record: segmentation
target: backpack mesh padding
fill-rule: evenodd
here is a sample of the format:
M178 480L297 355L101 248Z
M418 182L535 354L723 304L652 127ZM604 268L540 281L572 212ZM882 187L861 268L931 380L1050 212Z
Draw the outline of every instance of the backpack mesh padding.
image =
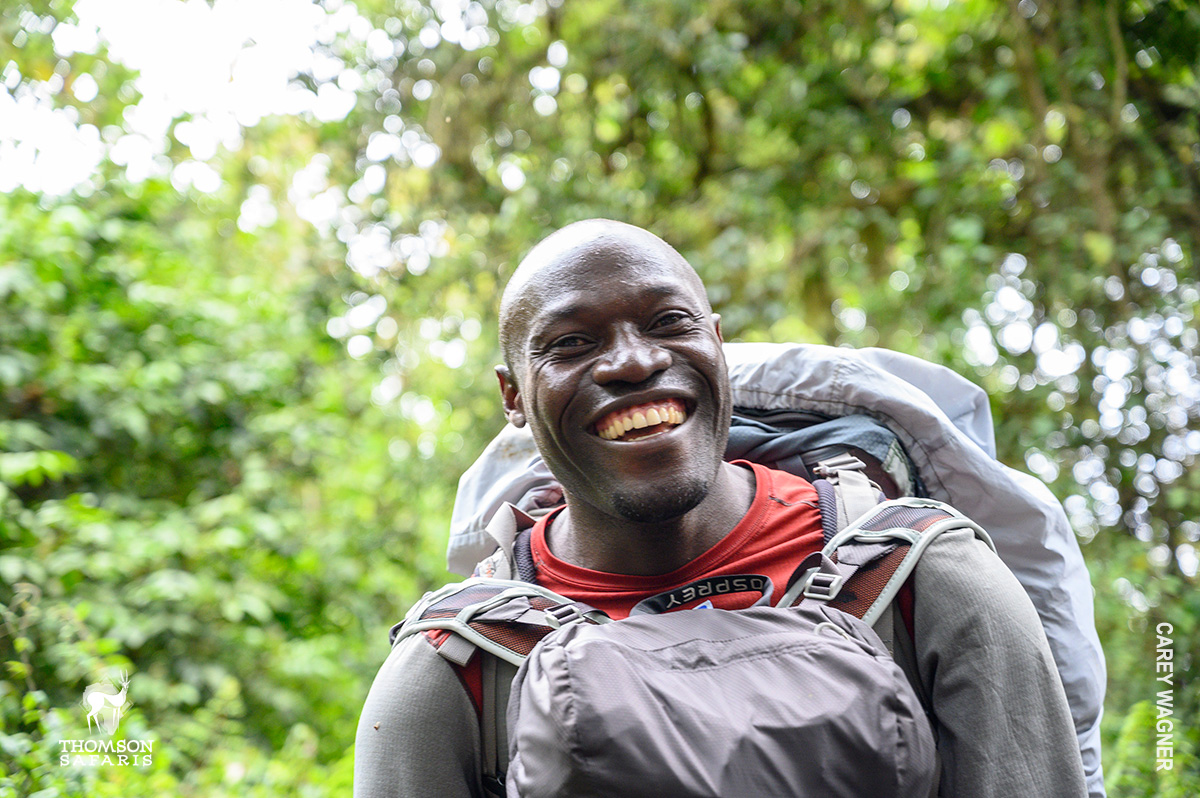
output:
M861 619L879 596L909 550L908 544L899 544L884 556L878 558L858 569L846 582L836 596L829 601L829 605Z
M428 606L420 616L422 620L440 618L452 618L467 606L484 601L500 593L503 588L487 585L474 585L457 591L438 601Z
M469 626L492 641L521 656L528 656L539 641L552 631L552 627L512 622L499 624L471 622ZM553 602L546 605L553 606Z
M881 531L893 528L907 528L922 532L938 522L955 517L941 509L929 507L891 506L881 511L867 523L862 526L863 530L868 532Z

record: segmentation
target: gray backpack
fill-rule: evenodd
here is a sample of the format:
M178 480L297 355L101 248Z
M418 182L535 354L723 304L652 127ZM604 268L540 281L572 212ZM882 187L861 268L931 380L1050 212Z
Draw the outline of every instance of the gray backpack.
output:
M526 581L475 577L427 595L393 631L393 641L424 630L441 629L439 653L454 664L465 665L478 649L484 652L482 731L485 785L492 794L514 796L797 796L928 796L936 776L935 745L929 721L912 684L890 655L893 601L924 550L945 530L968 527L990 544L985 532L953 509L929 499L899 499L878 504L843 529L827 534L826 545L799 565L777 607L757 606L744 610L695 609L659 614L650 609L620 621ZM505 671L497 661L520 666L510 686ZM512 576L522 571L519 541L514 550Z

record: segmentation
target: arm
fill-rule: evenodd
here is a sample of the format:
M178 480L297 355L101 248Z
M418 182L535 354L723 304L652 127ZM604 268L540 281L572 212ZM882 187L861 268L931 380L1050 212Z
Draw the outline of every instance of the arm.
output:
M354 780L354 798L444 798L480 798L481 760L478 723L472 703L449 663L442 659L421 634L406 638L393 648L374 680L361 714L356 737Z
M1063 687L1033 604L1006 566L966 529L943 534L923 555L914 573L914 638L920 683L932 704L942 768L940 796L1059 798L1087 795L1079 746Z

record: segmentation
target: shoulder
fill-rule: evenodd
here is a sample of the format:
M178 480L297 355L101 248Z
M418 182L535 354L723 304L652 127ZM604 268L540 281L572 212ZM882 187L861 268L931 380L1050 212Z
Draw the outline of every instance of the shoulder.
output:
M400 641L389 653L372 684L361 713L356 738L355 761L355 796L386 796L416 794L469 795L470 785L479 783L480 748L478 722L469 696L450 663L439 656L423 635L417 634Z
M980 725L981 717L990 718L987 727L1002 723L1001 719L1038 716L1038 723L1048 723L1046 739L1055 736L1053 721L1066 708L1061 683L1037 612L1021 585L995 553L969 529L956 529L942 534L926 549L913 573L913 635L919 679L941 727ZM980 731L959 734L966 741L982 740L988 736ZM1010 739L1014 751L1022 751L1024 744ZM1069 724L1057 730L1075 737Z
M924 615L928 623L950 624L956 622L966 624L985 622L990 626L1008 627L1035 642L1045 640L1034 606L1016 578L995 552L969 528L947 530L938 536L923 553L913 573L915 610L918 616Z
M442 706L448 701L455 704L461 693L468 707L469 703L450 663L441 657L423 634L418 633L401 640L392 648L377 674L368 695L366 708L388 712L407 711L432 703Z

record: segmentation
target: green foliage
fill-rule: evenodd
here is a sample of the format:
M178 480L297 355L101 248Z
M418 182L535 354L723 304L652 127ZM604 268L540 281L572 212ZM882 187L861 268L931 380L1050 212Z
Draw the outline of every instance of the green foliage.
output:
M0 197L0 308L4 416L0 424L0 602L5 620L0 651L6 666L0 699L5 748L21 758L0 770L0 789L99 789L93 777L58 770L56 740L88 738L78 703L83 686L123 668L135 674L134 722L158 745L155 769L139 790L177 782L180 791L218 792L212 773L243 771L227 788L240 795L255 783L300 789L321 766L333 777L351 739L366 685L385 647L383 633L409 598L443 577L440 554L421 512L451 501L453 483L411 496L429 470L417 459L393 461L388 447L417 447L423 427L391 419L366 396L376 370L347 358L324 330L329 295L338 296L337 280L316 264L242 272L255 258L256 240L230 238L169 187L151 182L133 191L57 203L20 195ZM110 785L139 777L115 768L99 774Z
M1184 679L1198 658L1196 569L1200 514L1197 243L1200 238L1200 12L1183 0L1040 4L996 0L694 3L647 0L634 13L611 1L438 3L324 0L332 32L313 47L342 73L298 74L297 86L360 85L345 120L269 116L209 160L221 184L206 194L172 179L195 160L175 119L155 176L134 175L112 156L68 195L0 195L0 795L345 794L357 711L385 650L384 631L424 589L444 579L442 552L457 478L503 422L495 396L495 296L523 252L542 235L572 220L605 215L649 227L678 246L704 276L728 338L887 346L949 364L980 382L993 397L1002 460L1041 476L1066 503L1089 561L1111 678L1103 730L1110 795L1168 796L1200 793L1200 731L1176 725L1174 769L1154 772L1156 627L1173 627L1175 719L1200 717L1200 693ZM0 20L0 80L12 94L70 110L114 148L140 98L137 76L103 51L59 54L53 31L73 14L69 3L20 2ZM151 769L58 767L56 741L89 735L79 700L83 687L125 669L134 675L121 735L157 741ZM95 100L78 102L71 88L86 73L100 85ZM263 199L272 211L254 222L245 211Z
M1159 718L1157 704L1152 701L1142 701L1133 705L1125 716L1123 726L1109 754L1110 769L1106 779L1106 785L1112 795L1151 795L1163 798L1185 798L1194 794L1198 736L1195 727L1188 728L1185 721L1176 718L1171 732L1161 732L1155 728ZM1161 740L1172 749L1169 759L1161 759L1156 747Z
M10 775L52 772L47 784L72 781L43 761L45 742L84 737L81 713L61 711L77 704L82 687L113 669L132 669L143 730L159 740L160 760L176 765L226 760L253 773L281 768L240 753L242 736L274 749L299 734L327 760L344 752L356 718L342 708L359 703L378 648L363 621L378 629L396 612L395 591L412 594L432 576L420 577L421 557L376 561L378 553L412 540L413 532L383 526L399 518L374 501L354 524L348 506L360 501L351 441L363 452L387 443L383 414L345 388L370 380L366 366L341 360L338 347L322 333L324 278L318 273L233 275L221 261L240 246L223 242L213 225L171 226L170 216L194 211L163 187L147 186L141 201L99 196L69 205L37 204L20 195L1 199L0 248L7 287L0 317L0 348L5 354L0 550L8 688L1 704L7 745L25 748L32 759ZM51 728L19 700L22 693L59 712ZM289 292L270 290L291 281Z

